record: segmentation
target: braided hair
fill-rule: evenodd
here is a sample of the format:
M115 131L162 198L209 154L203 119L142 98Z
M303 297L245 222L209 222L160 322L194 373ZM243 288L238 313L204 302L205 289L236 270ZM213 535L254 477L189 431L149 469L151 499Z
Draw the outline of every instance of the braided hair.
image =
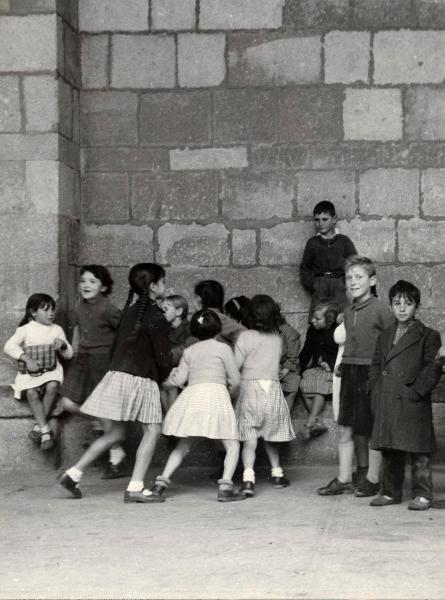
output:
M165 271L161 266L154 263L140 263L133 266L130 270L128 278L130 287L127 299L123 309L123 316L132 303L135 293L140 300L135 324L129 338L131 340L135 339L141 330L142 322L150 300L150 285L157 282L161 279L165 277Z

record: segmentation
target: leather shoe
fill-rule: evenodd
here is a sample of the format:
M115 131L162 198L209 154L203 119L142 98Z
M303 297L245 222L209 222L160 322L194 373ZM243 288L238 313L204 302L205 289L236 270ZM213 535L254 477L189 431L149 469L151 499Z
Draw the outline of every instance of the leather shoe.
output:
M370 502L370 506L376 507L380 507L387 506L395 504L399 504L401 503L401 499L393 498L389 496L381 494L379 494Z
M132 474L132 468L127 459L125 458L117 464L115 465L109 462L106 467L101 477L101 479L107 480L112 479L127 477Z
M371 482L366 478L362 483L357 485L355 492L355 497L368 497L376 495L379 491L381 487L379 482L375 483Z
M332 495L347 494L353 494L354 490L352 482L341 482L337 477L329 482L326 486L322 487L317 490L317 494L324 496Z
M255 493L255 489L254 488L255 486L253 482L249 481L244 481L240 490L246 497L253 497Z
M62 472L62 473L58 475L57 479L60 485L70 492L75 499L79 499L82 498L82 493L79 487L79 483L74 481L66 472Z
M284 476L280 476L282 477L272 477L271 479L273 487L277 489L280 488L288 487L290 485L290 481Z
M412 510L421 511L429 509L431 507L432 501L429 499L425 497L420 496L416 496L415 498L408 503L408 510Z
M161 503L165 501L165 497L161 496L162 495L152 493L148 494L144 494L144 490L136 492L126 490L124 496L124 503Z
M217 502L228 502L245 500L247 496L241 492L234 492L233 488L223 489L219 488L217 494Z

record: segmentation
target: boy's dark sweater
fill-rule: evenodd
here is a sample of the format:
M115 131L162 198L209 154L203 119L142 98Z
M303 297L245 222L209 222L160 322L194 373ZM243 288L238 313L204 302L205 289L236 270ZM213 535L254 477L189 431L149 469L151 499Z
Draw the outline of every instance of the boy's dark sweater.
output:
M311 367L319 366L319 362L327 362L332 372L333 371L337 355L338 347L334 340L333 335L336 326L324 329L317 330L311 325L307 331L305 343L299 357L302 370Z
M185 320L177 327L169 326L169 336L171 344L171 351L173 366L178 366L182 355L185 348L200 340L190 335L190 323Z
M169 325L165 318L163 313L154 301L150 300L147 307L141 323L141 327L136 337L131 337L133 332L140 306L140 299L124 313L117 333L110 364L109 371L116 371L128 373L135 376L147 378L159 383L166 379L172 367L171 346L169 335Z
M306 244L300 268L300 276L303 287L312 293L314 276L322 276L325 272L333 273L334 276L339 278L344 277L344 261L351 255L356 254L356 250L352 241L345 235L339 233L328 239L318 235L311 237Z

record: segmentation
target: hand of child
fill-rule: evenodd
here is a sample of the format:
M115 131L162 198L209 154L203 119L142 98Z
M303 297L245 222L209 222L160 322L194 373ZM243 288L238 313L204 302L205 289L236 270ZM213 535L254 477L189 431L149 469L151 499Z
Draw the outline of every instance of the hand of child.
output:
M334 367L334 373L337 377L341 377L342 373L342 365L340 364Z
M337 316L336 321L337 325L340 325L344 320L344 315L343 313L339 313Z
M56 338L53 342L53 346L56 351L62 350L62 351L66 349L67 347L66 343L63 339L59 338Z
M291 371L287 368L281 368L279 372L279 379L281 380Z
M332 372L331 371L330 367L328 363L324 361L322 361L319 366L324 370L328 372Z
M176 386L172 384L169 380L170 379L166 379L161 385L161 388L167 390L175 388Z
M41 368L41 364L38 362L25 354L20 357L20 358L24 363L25 361L27 371L30 373L34 373L38 372Z

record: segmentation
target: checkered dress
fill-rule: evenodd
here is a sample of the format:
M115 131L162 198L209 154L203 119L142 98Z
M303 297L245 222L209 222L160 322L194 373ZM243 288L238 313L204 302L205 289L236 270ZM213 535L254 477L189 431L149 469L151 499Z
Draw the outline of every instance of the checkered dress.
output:
M81 407L81 412L95 417L117 421L137 421L148 424L162 423L162 413L159 389L157 383L149 379L117 371L108 371Z
M269 388L266 392L258 380L242 380L239 398L235 410L241 442L261 438L266 441L275 442L281 442L290 441L295 438L288 407L279 382L272 380L268 380Z
M333 372L328 372L319 366L314 368L306 369L303 373L302 379L300 383L300 388L303 393L327 395L332 393L332 388Z

